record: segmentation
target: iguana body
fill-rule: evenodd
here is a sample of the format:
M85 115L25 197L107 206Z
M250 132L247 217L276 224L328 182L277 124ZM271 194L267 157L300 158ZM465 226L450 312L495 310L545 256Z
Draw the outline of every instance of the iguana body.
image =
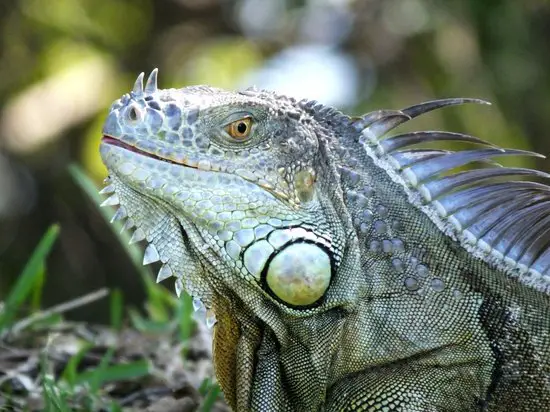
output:
M550 177L544 173L523 169L488 167L448 174L457 166L502 155L532 154L490 146L456 152L410 149L413 144L442 139L485 144L472 136L440 132L409 133L382 139L389 131L405 121L436 108L468 102L465 98L430 102L399 111L378 111L355 120L313 101L296 100L264 91L229 92L204 86L158 90L155 69L144 88L142 74L131 93L114 102L104 128L101 154L111 176L105 193L115 192L104 204L121 204L121 212L135 228L134 240L148 240L144 263L161 260L159 281L175 275L178 295L183 289L202 301L217 320L214 330L214 359L217 376L229 404L236 410L325 411L356 410L443 411L534 411L550 409L550 191L548 186L514 178Z

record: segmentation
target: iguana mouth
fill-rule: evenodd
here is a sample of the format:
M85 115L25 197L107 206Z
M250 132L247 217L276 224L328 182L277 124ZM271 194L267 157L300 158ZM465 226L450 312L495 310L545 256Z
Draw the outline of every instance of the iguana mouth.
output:
M152 153L140 149L134 146L112 136L104 134L102 138L102 143L114 146L157 160L180 166L186 167L206 172L219 172L219 170L215 170L210 167L208 168L201 167L200 162L196 162L196 165L192 165L184 160L180 161L176 161L172 159L164 158ZM287 203L289 199L288 195L281 191L276 190L272 187L267 185L261 184L244 176L240 175L241 178L254 184L255 184L268 192L281 201ZM298 207L295 204L294 207Z
M183 161L179 162L168 158L164 158L152 153L143 150L120 139L104 133L101 139L101 144L118 147L125 150L153 159L161 161L178 166L194 169L197 173L212 172L221 172L218 170L206 169L196 166L189 165ZM252 183L272 194L276 198L286 203L289 197L282 193L277 191L270 187L266 187L255 182L251 182ZM187 233L180 223L180 228L183 234ZM251 181L243 176L239 176L242 180Z
M119 147L132 152L148 157L152 158L156 160L162 161L176 165L197 169L199 168L182 162L179 162L169 159L161 157L152 153L147 152L129 144L121 140L108 135L103 135L101 142L107 144Z

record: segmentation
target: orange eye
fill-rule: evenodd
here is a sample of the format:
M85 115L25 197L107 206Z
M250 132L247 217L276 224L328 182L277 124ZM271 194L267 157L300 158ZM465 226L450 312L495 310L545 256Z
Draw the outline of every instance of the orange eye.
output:
M249 117L245 117L227 125L224 130L233 138L240 141L245 140L250 134L252 126L252 119Z

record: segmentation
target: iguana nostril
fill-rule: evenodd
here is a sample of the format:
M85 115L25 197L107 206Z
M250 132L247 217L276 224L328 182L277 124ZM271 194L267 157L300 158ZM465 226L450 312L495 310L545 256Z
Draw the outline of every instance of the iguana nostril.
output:
M131 106L128 110L128 118L131 122L135 122L139 120L141 116L140 115L137 108L133 106Z

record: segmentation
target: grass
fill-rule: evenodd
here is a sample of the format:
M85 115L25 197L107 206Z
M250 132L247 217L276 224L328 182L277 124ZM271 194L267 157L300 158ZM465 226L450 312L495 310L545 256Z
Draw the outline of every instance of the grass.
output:
M133 351L141 345L174 348L175 357L179 357L183 366L189 362L186 356L190 341L198 331L193 317L192 301L188 294L179 299L170 291L153 281L148 269L141 265L142 252L137 245L128 245L127 235L114 225L113 229L139 271L147 293L145 313L125 307L123 294L119 291L102 289L62 304L41 311L40 306L41 289L46 275L46 260L60 232L60 227L54 223L46 232L36 247L0 308L0 352L7 355L0 355L0 410L91 411L121 411L130 406L134 398L139 400L141 396L152 400L151 392L169 396L173 393L162 365L158 364L155 354L137 359ZM110 344L101 343L101 339L92 333L83 336L79 328L90 328L90 325L73 324L63 319L63 314L69 310L108 297L110 301L111 326L102 328L102 333L110 338ZM219 387L205 378L196 390L199 408L203 411L210 411L221 397ZM100 201L96 188L79 168L72 166L69 172L97 205ZM154 380L166 383L165 387L149 387ZM111 219L111 211L100 209L107 222ZM126 339L133 343L127 348Z

